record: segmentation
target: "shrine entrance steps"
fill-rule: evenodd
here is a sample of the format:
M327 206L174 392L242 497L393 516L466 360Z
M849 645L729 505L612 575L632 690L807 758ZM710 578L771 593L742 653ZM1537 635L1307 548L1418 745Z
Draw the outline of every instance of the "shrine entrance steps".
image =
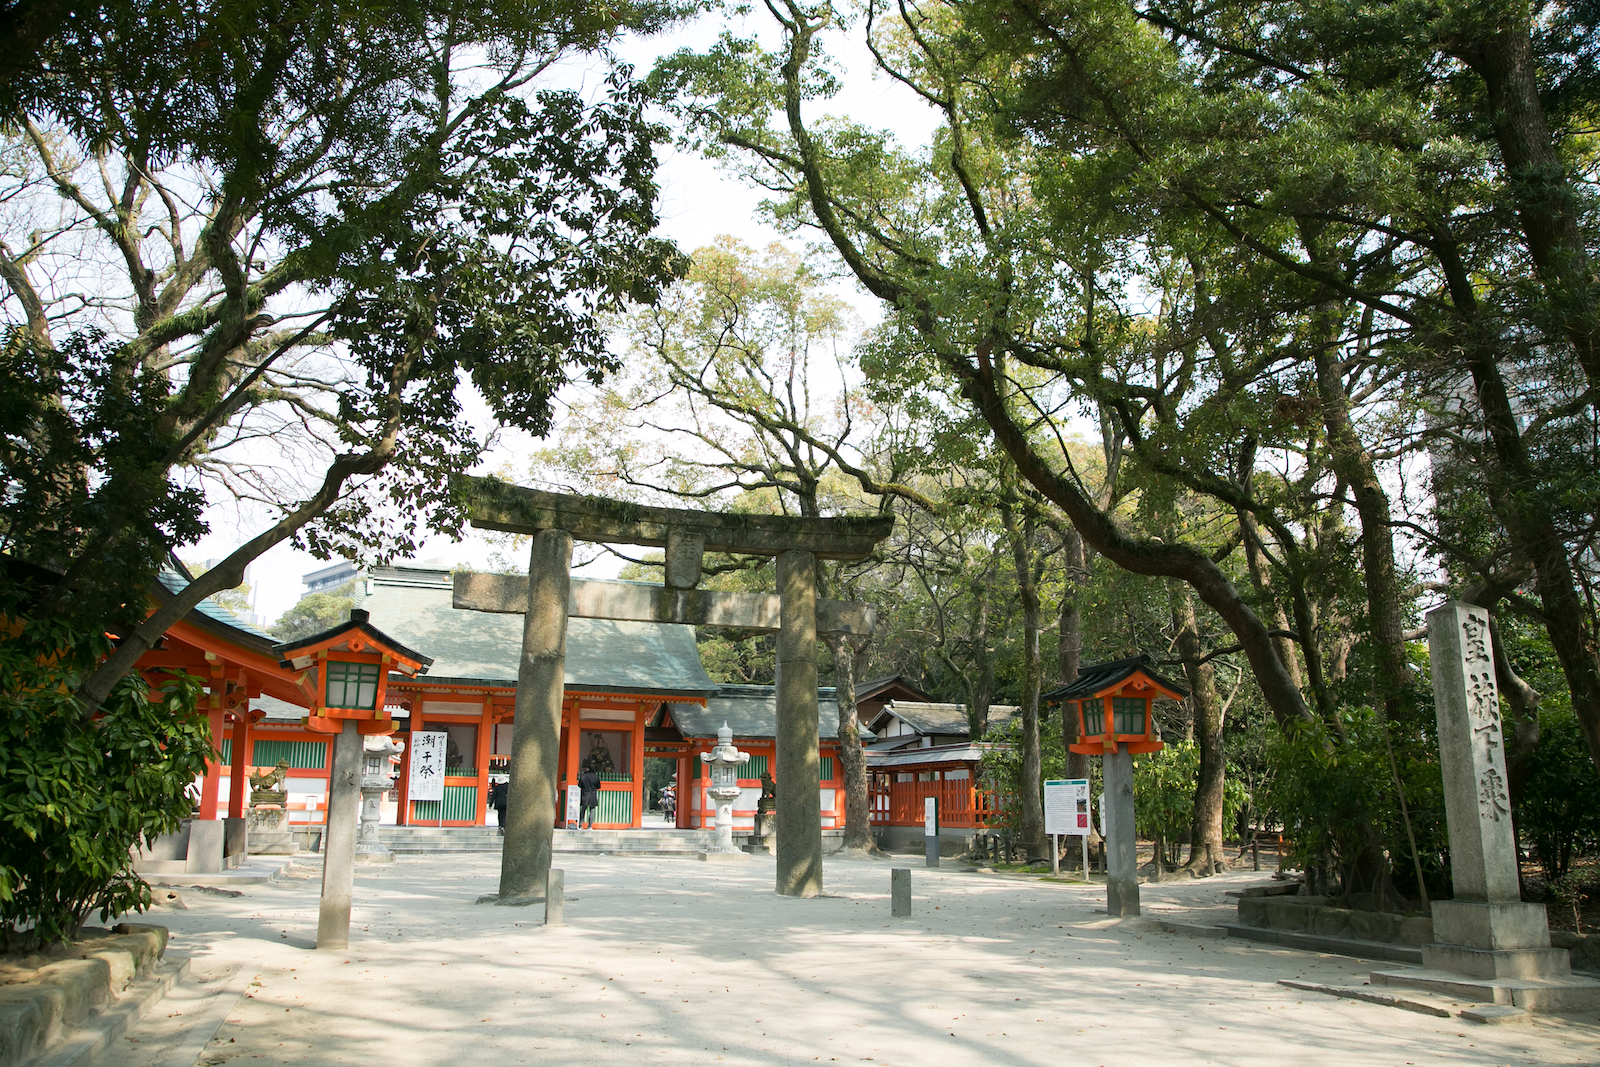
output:
M714 844L715 830L643 829L620 830L554 830L553 850L557 853L605 854L619 856L658 856L694 858ZM382 827L379 836L384 845L397 854L431 854L461 852L500 852L505 841L496 827L414 827Z

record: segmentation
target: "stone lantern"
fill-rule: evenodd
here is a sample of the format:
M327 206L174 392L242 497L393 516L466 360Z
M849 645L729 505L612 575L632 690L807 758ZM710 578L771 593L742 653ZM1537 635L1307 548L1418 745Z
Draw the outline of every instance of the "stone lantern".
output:
M749 760L749 754L738 750L732 745L732 729L725 723L718 731L716 747L708 753L701 753L700 758L708 769L711 782L706 794L716 803L715 827L716 842L704 855L744 857L745 853L734 845L732 836L733 826L732 806L742 793L738 778L738 768Z
M386 848L379 838L382 796L394 786L390 770L391 758L404 750L404 744L385 736L369 736L364 739L362 774L360 785L362 799L360 828L355 849L356 862L384 863L393 862L394 853Z

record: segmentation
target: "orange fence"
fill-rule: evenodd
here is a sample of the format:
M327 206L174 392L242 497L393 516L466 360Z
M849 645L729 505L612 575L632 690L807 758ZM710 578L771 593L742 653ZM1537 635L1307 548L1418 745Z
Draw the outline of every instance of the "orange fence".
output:
M872 823L883 825L923 825L925 797L938 797L940 826L946 828L987 828L1000 814L997 795L992 791L979 788L972 778L943 781L890 781L888 775L875 775L872 786L871 805Z

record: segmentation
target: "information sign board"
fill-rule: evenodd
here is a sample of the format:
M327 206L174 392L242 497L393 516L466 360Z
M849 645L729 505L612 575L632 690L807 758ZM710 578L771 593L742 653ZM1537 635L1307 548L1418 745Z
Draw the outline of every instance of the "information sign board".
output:
M937 799L933 797L926 797L924 808L924 828L925 837L937 837L939 833L937 810Z
M1085 779L1069 779L1065 780L1048 780L1044 782L1044 800L1045 832L1050 835L1075 836L1086 836L1090 833L1089 794L1089 781Z
M565 821L570 827L578 823L581 817L581 787L576 784L569 784L566 789L566 810Z
M444 791L448 734L444 732L413 732L411 736L411 754L408 795L411 801L442 801Z

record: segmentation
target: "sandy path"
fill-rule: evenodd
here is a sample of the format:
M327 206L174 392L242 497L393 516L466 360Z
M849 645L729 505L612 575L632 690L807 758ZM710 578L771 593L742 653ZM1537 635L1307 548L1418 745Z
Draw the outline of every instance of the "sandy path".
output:
M185 894L191 910L156 912L202 975L222 975L241 965L257 979L235 1002L198 1062L209 1065L330 1064L460 1067L524 1064L771 1063L978 1064L1344 1065L1600 1063L1600 1018L1547 1017L1530 1026L1492 1028L1294 991L1275 984L1279 978L1359 983L1371 967L1351 959L1162 933L1147 920L1113 922L1104 916L1103 889L914 867L914 917L890 919L888 861L829 862L827 898L796 900L773 895L771 859L731 867L676 860L565 857L568 926L546 930L537 911L473 905L497 881L498 856L404 858L358 876L351 952L329 955L309 951L316 924L317 880L252 888L240 899ZM1265 872L1144 887L1147 912L1207 920L1227 909L1224 889L1267 880ZM128 1067L179 1067L159 1050L176 1049L184 1020L156 1018L130 1036Z

